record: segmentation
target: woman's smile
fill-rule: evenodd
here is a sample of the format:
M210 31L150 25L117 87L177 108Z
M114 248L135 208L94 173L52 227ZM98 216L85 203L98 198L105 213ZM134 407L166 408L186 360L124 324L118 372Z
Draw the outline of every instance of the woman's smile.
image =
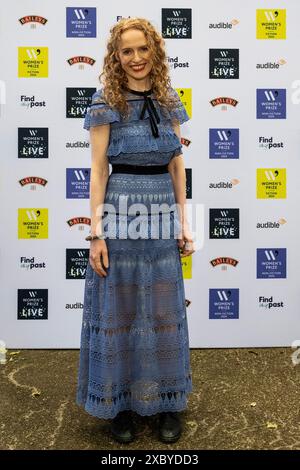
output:
M132 67L134 71L140 71L144 70L144 69L146 65L147 64L143 64L139 65L134 65L130 66Z

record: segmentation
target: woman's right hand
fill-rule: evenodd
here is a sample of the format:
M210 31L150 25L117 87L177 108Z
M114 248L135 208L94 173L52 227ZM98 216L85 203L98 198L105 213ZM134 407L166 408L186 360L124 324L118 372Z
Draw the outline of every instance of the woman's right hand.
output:
M101 240L95 239L90 242L89 260L93 270L101 277L106 277L107 273L104 269L109 267L109 263L107 246L105 240Z

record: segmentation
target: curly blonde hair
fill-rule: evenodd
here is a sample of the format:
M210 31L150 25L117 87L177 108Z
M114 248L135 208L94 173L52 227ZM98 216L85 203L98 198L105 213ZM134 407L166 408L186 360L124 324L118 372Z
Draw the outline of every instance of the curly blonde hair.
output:
M116 55L120 42L122 33L130 29L136 29L142 31L146 38L147 44L152 54L152 59L153 65L150 74L151 87L159 104L169 110L175 108L177 99L170 93L171 83L165 48L165 41L156 29L147 19L136 17L134 18L123 18L110 29L111 35L107 43L107 52L104 58L103 71L99 76L99 80L103 87L103 98L107 104L118 109L118 110L124 117L128 117L129 111L128 104L122 91L122 86L128 86L128 82L126 74L121 65Z

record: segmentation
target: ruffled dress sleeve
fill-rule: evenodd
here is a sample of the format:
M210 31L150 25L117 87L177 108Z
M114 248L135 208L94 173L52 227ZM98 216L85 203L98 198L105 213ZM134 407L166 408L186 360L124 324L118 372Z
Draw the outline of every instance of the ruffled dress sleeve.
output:
M190 118L183 104L178 95L178 94L174 88L170 88L170 94L175 97L176 101L176 105L174 109L170 110L169 113L171 121L177 123L182 124L187 121L191 119Z
M102 93L102 89L95 91L92 97L91 105L87 109L87 111L84 120L83 128L88 130L92 127L115 122L120 122L120 115L118 111L114 109L110 106L103 100Z

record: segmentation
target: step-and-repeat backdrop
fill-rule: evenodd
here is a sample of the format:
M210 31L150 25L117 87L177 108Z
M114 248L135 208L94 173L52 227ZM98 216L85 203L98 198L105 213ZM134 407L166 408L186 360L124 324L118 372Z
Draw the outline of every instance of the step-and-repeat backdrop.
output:
M90 229L89 193L90 167L89 133L83 129L83 120L92 95L99 86L98 76L101 71L110 27L123 17L144 16L157 27L165 40L172 83L192 119L181 127L187 179L187 202L190 208L190 225L196 236L196 254L182 259L191 347L289 346L300 337L299 286L299 155L300 133L299 104L300 100L299 35L300 2L296 0L259 1L243 2L239 0L181 1L124 2L66 1L14 1L0 4L0 58L1 67L0 86L1 164L0 187L2 215L0 256L1 286L0 338L9 348L75 348L79 346L85 272L90 244L84 240Z

